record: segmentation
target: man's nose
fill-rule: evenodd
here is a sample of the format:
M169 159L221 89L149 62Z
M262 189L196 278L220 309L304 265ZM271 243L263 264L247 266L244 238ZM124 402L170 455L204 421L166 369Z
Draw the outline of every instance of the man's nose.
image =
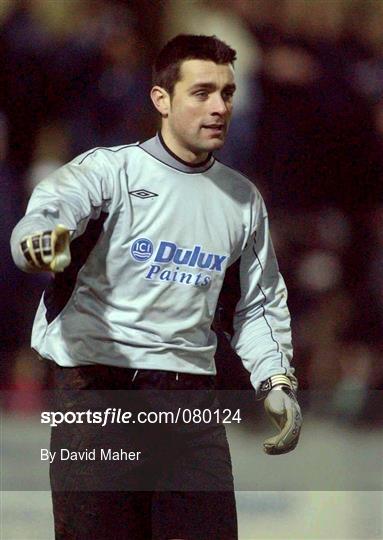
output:
M222 95L217 93L213 95L212 111L211 109L212 114L218 114L223 115L227 113L228 109L227 104L223 98Z

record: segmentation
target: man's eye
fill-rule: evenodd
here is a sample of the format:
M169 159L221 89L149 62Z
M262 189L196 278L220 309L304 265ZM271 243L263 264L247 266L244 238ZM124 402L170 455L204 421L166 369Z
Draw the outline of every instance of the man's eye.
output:
M202 91L202 90L197 92L194 94L198 97L204 98L208 96L208 92L206 91Z
M227 101L232 100L233 98L234 92L226 92L224 93L223 94L223 99Z

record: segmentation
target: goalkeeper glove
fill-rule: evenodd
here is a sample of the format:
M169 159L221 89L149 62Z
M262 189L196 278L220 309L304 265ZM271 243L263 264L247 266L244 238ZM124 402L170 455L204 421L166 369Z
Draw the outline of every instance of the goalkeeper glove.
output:
M289 452L295 448L299 439L302 422L302 417L301 410L296 398L297 380L293 375L288 376L284 375L274 375L262 383L261 388L261 392L268 392L265 398L264 405L266 411L273 423L276 425L280 432L276 435L265 440L263 444L265 452L270 455L276 455Z
M20 244L23 255L28 262L34 269L44 271L61 272L71 263L70 247L70 236L69 231L64 225L57 225L54 230L50 231L36 232L23 238Z

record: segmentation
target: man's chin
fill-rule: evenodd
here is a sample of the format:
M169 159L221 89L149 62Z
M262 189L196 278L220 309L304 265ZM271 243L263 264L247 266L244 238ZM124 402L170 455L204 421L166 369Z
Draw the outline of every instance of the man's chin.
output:
M199 145L190 146L190 150L196 155L200 155L207 154L220 150L224 145L225 141L225 137L219 137L215 138L212 138L207 141L199 141Z
M206 151L210 152L221 149L224 145L225 141L225 137L218 137L216 138L212 138L206 146Z

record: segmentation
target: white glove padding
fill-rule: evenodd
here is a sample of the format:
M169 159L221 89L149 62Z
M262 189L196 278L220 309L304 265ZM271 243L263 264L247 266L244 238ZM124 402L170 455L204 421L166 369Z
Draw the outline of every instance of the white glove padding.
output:
M37 232L23 238L20 245L22 252L28 263L36 269L44 271L61 272L71 263L70 244L70 236L69 231L64 225L57 225L53 231L49 231Z
M273 423L277 426L280 431L278 435L268 438L263 444L265 453L272 455L276 455L289 452L295 448L298 442L302 423L302 416L300 408L293 391L286 392L281 386L276 386L270 390L264 401L264 406L266 411Z

